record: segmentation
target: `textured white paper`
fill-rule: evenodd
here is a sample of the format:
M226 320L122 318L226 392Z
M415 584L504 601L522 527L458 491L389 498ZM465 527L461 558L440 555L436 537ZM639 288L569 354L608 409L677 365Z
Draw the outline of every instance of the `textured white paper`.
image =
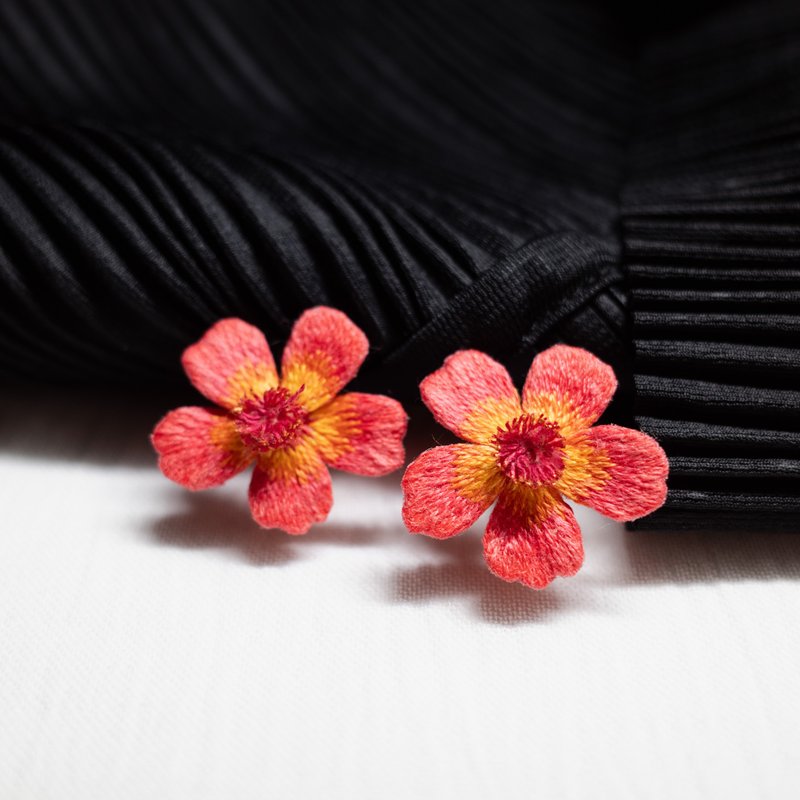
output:
M0 406L0 799L70 800L293 798L795 798L800 796L800 535L633 534L588 512L579 512L586 538L586 566L578 576L538 593L497 581L481 564L479 527L447 543L409 536L401 525L399 475L377 480L335 475L335 508L328 523L299 538L260 530L249 520L244 477L218 490L192 496L159 474L145 437L167 403L43 390L5 393Z

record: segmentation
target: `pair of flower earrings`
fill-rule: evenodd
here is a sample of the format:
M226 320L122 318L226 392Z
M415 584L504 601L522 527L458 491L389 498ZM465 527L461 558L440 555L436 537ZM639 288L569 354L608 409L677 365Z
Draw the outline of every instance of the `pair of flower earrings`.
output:
M484 353L470 349L456 352L420 384L422 399L439 423L467 441L428 449L408 466L403 477L403 519L409 531L443 539L465 531L496 501L484 535L484 555L490 570L500 578L543 589L557 576L573 576L583 564L581 529L563 496L623 522L649 514L665 502L668 461L659 443L642 432L614 425L592 426L607 407L618 385L612 368L584 349L557 344L534 357L520 397L506 369ZM403 466L407 414L396 400L380 395L339 392L353 379L368 353L368 338L346 315L332 308L315 307L300 316L283 351L280 376L265 336L256 328L238 319L221 319L183 353L182 364L191 382L217 408L183 407L170 412L156 425L152 438L163 474L191 491L216 487L254 463L248 498L254 520L262 526L300 535L328 516L333 502L330 467L365 476L383 476Z

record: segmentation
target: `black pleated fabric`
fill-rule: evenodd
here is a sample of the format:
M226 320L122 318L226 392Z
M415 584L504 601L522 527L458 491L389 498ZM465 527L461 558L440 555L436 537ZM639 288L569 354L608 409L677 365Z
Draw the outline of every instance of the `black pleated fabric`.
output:
M796 3L674 4L657 14L587 1L427 0L405 5L384 0L271 0L259 4L241 0L5 0L0 15L0 380L161 386L180 380L179 353L218 318L235 314L260 326L278 347L303 308L324 303L343 309L367 332L373 347L359 385L413 401L421 378L458 347L479 347L507 363L520 381L534 352L557 340L587 347L615 366L623 385L608 419L632 421L661 440L670 455L672 475L668 505L644 526L761 525L765 515L788 526L797 520L798 358L798 218L800 33Z
M2 194L3 372L6 376L147 383L178 377L179 352L218 317L234 314L257 324L279 343L300 311L319 302L341 308L365 329L373 346L371 381L411 397L421 376L457 346L480 346L504 357L524 347L529 357L540 334L596 302L590 341L600 327L603 354L620 364L628 344L620 291L617 195L630 115L630 57L623 37L605 15L584 4L337 2L185 0L128 3L19 1L0 4L0 104L6 121L0 132L0 190Z
M800 208L800 7L753 4L718 13L687 30L659 39L643 53L640 70L642 104L632 142L630 176L623 193L622 212L625 265L629 276L635 350L636 413L640 427L660 440L670 456L670 494L666 508L638 524L645 527L797 527L800 514Z

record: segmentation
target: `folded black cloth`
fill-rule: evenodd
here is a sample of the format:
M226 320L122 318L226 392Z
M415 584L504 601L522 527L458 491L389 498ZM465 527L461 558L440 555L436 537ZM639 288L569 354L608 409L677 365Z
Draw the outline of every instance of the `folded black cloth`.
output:
M654 19L621 6L574 2L353 2L209 0L145 2L6 0L0 14L0 379L161 385L178 377L179 352L217 318L234 314L258 325L278 344L299 312L320 302L343 309L366 331L374 348L361 384L411 399L418 380L459 347L479 347L511 365L521 378L534 352L556 340L587 347L615 366L624 383L611 417L635 419L662 442L671 459L671 493L665 508L640 526L795 525L800 511L798 345L798 179L800 171L800 8L794 3L678 5Z
M639 70L640 103L622 198L623 249L633 316L635 404L639 425L661 441L671 458L670 501L659 514L640 524L666 527L799 526L800 499L800 291L800 7L754 3L723 12L650 45L642 54Z

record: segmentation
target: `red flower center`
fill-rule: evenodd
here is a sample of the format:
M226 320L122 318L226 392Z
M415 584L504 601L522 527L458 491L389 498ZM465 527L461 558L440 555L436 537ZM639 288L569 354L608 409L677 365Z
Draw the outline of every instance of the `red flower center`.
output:
M297 439L309 419L307 411L298 403L298 398L304 387L292 394L287 389L280 387L267 390L261 398L245 400L236 419L236 427L245 445L256 451L272 450L293 444Z
M494 442L498 449L497 462L503 473L512 480L532 486L548 485L554 483L562 473L564 464L564 441L556 424L549 422L542 417L535 418L528 415L523 415L508 423L495 434Z

